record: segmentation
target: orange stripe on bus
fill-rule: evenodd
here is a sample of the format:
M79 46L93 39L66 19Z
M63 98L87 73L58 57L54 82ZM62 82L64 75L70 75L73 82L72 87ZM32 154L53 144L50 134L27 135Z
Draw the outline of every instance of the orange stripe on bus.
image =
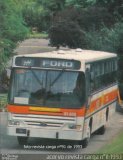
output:
M111 102L112 101L117 98L118 92L118 90L114 90L116 91L113 91L104 95L103 104L106 105L106 104Z
M62 111L65 115L65 112L67 114L68 112L69 116L75 116L76 113L76 116L81 117L79 116L84 116L85 115L86 107L84 106L80 109L61 109L61 113Z
M86 113L86 115L90 114L94 112L98 109L102 107L111 102L117 98L117 94L118 90L115 90L111 92L103 95L100 97L92 101L89 108L88 109Z
M27 106L23 106L11 105L7 105L7 108L8 112L15 113L27 114L29 110L29 107Z
M46 108L46 109L45 111L44 107L24 106L12 105L8 105L7 108L8 112L19 114L40 114L47 115L66 116L84 116L85 112L85 107L83 107L79 109L64 109L50 108Z

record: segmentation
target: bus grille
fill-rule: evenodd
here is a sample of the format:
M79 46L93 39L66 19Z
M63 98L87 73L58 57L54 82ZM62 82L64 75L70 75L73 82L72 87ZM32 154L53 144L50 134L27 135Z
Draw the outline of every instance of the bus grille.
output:
M72 117L61 116L57 116L41 115L33 115L29 114L31 115L14 114L12 116L13 121L14 120L22 121L26 127L27 126L38 127L58 128L62 127L66 124L76 124L76 117L70 116Z

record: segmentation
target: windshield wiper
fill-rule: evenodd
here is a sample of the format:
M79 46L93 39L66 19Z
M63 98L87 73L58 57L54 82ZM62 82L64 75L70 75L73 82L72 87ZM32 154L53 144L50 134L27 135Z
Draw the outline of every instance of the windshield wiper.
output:
M53 81L50 85L50 87L54 85L59 78L60 78L63 73L64 73L65 69L63 69Z

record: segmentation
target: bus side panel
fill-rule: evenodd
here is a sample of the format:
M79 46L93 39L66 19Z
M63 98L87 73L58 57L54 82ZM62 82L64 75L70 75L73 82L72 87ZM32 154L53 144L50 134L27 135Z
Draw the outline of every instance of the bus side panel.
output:
M107 122L112 116L115 112L116 108L117 90L117 85L115 85L111 87L101 91L91 96L91 100L89 108L87 110L85 118L84 130L83 135L83 139L86 138L87 134L87 129L89 125L90 128L92 133L98 129L102 126L106 124Z

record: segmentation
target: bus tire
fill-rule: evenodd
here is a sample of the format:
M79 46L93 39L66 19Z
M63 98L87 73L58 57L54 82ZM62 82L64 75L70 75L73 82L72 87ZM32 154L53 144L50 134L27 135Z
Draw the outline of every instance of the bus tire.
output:
M123 113L123 109L117 102L116 107L116 111L119 112Z
M86 148L87 147L89 142L87 138L83 140L82 143L82 148Z
M104 124L102 127L97 130L97 134L102 135L104 134L106 130L106 126Z
M88 137L78 143L82 145L82 148L86 148L87 147L90 140L91 134L91 129L89 125L87 136Z
M26 145L28 140L28 137L24 137L18 136L17 138L19 145Z

